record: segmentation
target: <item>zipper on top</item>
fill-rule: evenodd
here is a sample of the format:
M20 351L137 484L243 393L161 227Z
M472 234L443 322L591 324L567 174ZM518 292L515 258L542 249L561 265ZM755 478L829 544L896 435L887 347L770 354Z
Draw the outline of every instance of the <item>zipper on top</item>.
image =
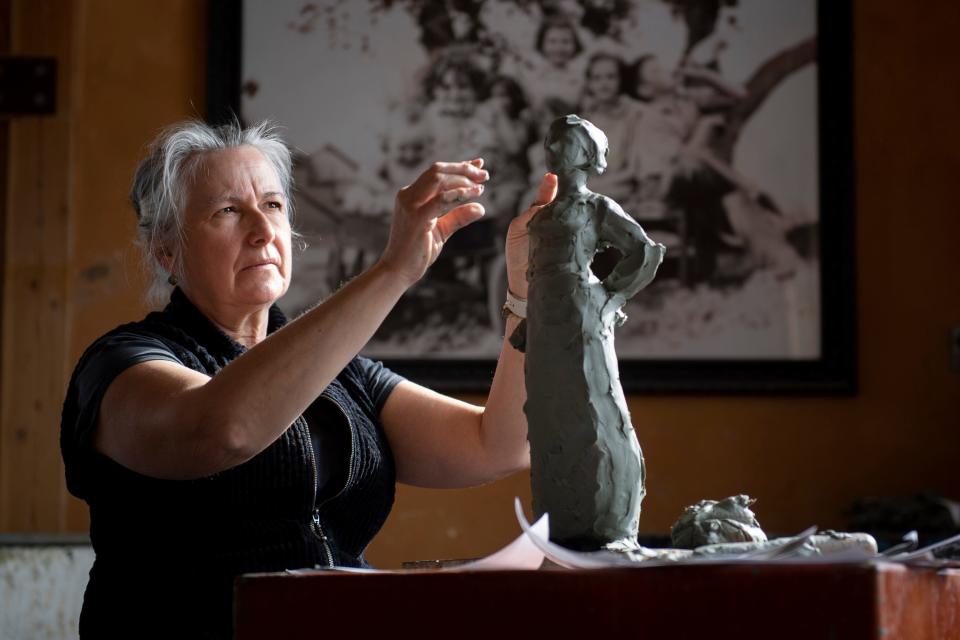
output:
M318 479L318 472L315 454L313 447L312 440L308 440L309 456L312 474L312 491L311 508L312 506L310 528L312 532L321 542L325 557L329 568L334 568L335 564L330 546L327 537L320 524L319 511L316 507L316 487ZM307 427L307 437L310 438L309 427L304 418L304 422Z
M314 509L312 513L312 519L311 528L315 535L321 540L325 556L329 567L334 568L335 564L326 534L325 533L320 522L319 511L318 509Z
M350 443L348 458L348 465L347 476L344 484L336 494L325 499L320 506L336 498L340 497L351 484L354 473L355 443L353 424L349 416L339 403L330 396L323 392L320 397L329 401L341 414L347 427ZM316 493L316 478L314 484L314 490Z
M311 530L321 542L329 568L335 568L335 564L330 544L321 524L319 512L319 507L333 499L339 497L353 481L354 467L355 441L352 422L349 416L336 400L324 392L321 396L334 405L343 417L348 430L350 441L347 476L345 483L336 494L324 500L320 505L316 505L318 473L316 458L311 439L310 447L310 459L312 474L312 495ZM309 438L309 424L307 424L308 436Z

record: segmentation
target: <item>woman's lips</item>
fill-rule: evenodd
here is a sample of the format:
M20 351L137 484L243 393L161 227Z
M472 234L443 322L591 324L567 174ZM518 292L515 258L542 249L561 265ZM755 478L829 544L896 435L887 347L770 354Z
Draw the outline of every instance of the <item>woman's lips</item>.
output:
M253 264L243 268L241 271L267 269L265 268L273 267L279 270L279 263L270 261Z

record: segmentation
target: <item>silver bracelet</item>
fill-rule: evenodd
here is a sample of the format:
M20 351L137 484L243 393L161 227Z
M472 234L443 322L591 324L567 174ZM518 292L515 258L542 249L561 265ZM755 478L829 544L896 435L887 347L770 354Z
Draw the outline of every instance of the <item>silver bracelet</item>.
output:
M517 298L508 289L506 295L506 300L503 306L503 313L511 313L522 319L525 319L527 314L527 301Z

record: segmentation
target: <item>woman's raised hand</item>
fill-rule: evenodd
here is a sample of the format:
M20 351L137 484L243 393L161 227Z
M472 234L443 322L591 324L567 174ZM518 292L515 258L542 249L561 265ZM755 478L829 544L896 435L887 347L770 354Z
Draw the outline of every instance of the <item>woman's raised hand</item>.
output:
M483 217L485 210L480 203L464 201L480 196L489 177L488 171L482 169L483 160L478 158L467 162L436 162L411 184L401 189L397 195L388 244L379 261L406 279L408 286L419 280L438 257L445 242L459 229Z
M539 186L535 202L526 210L511 221L507 235L505 252L508 280L508 286L511 293L521 299L527 299L527 282L526 273L529 261L528 234L527 225L535 213L548 204L556 197L558 185L556 174L546 173Z

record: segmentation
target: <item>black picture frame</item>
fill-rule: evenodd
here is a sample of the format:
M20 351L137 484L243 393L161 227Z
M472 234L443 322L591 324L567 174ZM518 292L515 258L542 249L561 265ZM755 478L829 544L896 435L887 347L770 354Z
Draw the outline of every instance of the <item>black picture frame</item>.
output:
M740 359L620 360L620 377L625 392L647 394L854 394L857 386L855 247L854 241L853 32L851 0L817 0L817 35L820 205L819 234L821 305L821 355L814 360ZM219 124L239 115L242 77L242 3L229 0L211 0L209 4L209 25L207 89L207 120ZM495 365L494 360L424 359L385 360L388 366L417 382L438 389L463 392L488 392Z

